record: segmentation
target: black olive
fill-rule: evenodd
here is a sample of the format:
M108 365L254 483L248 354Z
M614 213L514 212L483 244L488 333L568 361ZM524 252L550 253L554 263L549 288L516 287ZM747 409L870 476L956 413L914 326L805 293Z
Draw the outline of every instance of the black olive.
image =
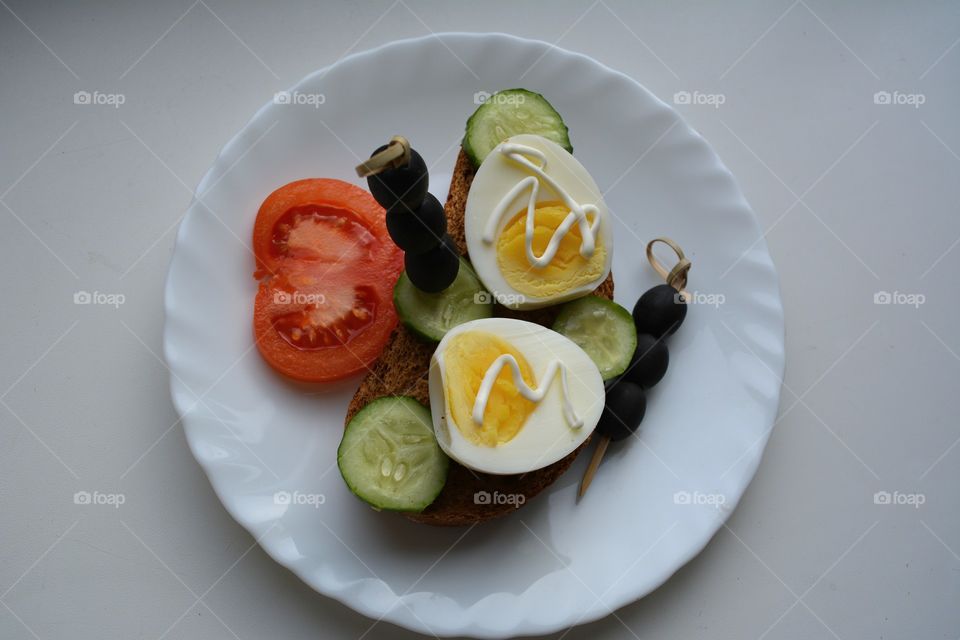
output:
M678 291L665 283L651 288L640 297L633 309L633 317L638 333L647 333L659 338L672 335L683 322L687 312L687 305Z
M422 253L437 246L442 239L447 227L447 222L443 206L432 194L427 193L420 206L414 210L401 203L386 212L386 225L389 233L395 244L406 252L411 253Z
M667 370L669 362L669 352L663 338L658 338L650 334L637 334L637 347L633 357L623 377L647 389L657 384L663 377Z
M419 207L427 193L429 185L428 169L422 157L416 151L411 149L411 158L407 165L387 170L368 177L368 186L371 193L378 203L386 209L394 208L400 202L413 210ZM381 145L371 156L385 149L387 145Z
M606 393L605 405L597 427L599 433L608 437L613 441L623 440L635 432L639 426L644 416L646 407L646 397L643 387L622 378L609 387Z
M422 291L429 293L436 293L442 291L452 284L458 273L460 263L457 250L452 239L449 235L444 235L442 241L433 248L418 254L408 253L404 255L406 272L413 285Z

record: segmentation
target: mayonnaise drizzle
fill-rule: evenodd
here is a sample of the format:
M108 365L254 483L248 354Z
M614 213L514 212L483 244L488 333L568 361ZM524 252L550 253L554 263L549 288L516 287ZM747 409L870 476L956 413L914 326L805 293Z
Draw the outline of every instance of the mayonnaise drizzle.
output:
M596 235L600 220L599 210L595 205L577 203L568 192L544 171L548 162L544 153L531 146L515 143L504 143L499 148L499 152L533 174L523 179L505 195L495 208L487 222L483 236L483 241L488 244L492 244L501 219L515 199L526 189L530 190L527 206L525 233L525 249L528 260L533 267L542 268L549 264L556 255L561 241L576 222L581 234L580 255L585 258L590 258L595 251ZM554 232L542 255L536 256L533 249L536 204L541 180L561 199L570 212ZM526 157L531 156L540 161L539 167ZM588 212L595 216L591 224L587 217Z
M523 397L533 402L540 402L545 396L558 370L560 371L562 389L564 417L572 428L579 428L583 426L583 420L577 416L570 402L566 367L560 360L554 359L548 366L539 386L535 388L528 386L524 380L517 361L512 354L502 354L490 365L485 374L477 394L472 413L472 418L475 424L479 426L483 424L483 417L493 386L503 367L509 365L515 386Z

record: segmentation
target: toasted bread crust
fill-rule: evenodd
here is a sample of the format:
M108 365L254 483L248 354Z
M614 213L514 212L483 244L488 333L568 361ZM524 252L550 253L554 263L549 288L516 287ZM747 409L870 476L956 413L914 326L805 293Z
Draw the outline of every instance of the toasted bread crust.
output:
M559 478L571 465L579 453L586 446L586 442L577 449L552 465L528 473L512 475L495 475L475 472L451 460L447 482L437 499L421 513L405 514L409 519L426 524L440 526L461 526L482 522L515 511ZM400 324L395 330L380 356L361 383L348 408L346 422L358 411L376 398L391 395L408 395L429 406L428 374L430 361L435 345L421 341ZM461 254L466 255L464 228L464 214L467 197L475 172L465 153L461 150L457 159L445 207L449 232ZM497 305L495 315L518 318L550 327L558 311L557 307L526 311L513 311ZM516 500L509 504L477 504L473 495L482 491L504 494L522 494L526 500ZM612 273L593 293L612 300L613 294Z

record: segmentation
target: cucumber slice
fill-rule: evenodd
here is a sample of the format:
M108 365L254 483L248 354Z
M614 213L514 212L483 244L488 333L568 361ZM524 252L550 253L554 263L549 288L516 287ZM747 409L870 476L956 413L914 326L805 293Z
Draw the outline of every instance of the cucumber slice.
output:
M470 320L492 317L493 311L493 300L491 295L486 292L467 261L461 258L460 268L454 282L446 289L438 293L427 293L417 288L411 281L405 272L401 274L394 288L394 305L402 322L413 332L422 338L430 341L440 341L447 331L456 326Z
M567 151L572 152L567 128L559 114L541 94L518 88L501 91L489 96L467 121L465 137L461 145L475 167L479 167L487 155L502 141L514 135L526 133L540 135L564 147Z
M403 396L390 396L374 400L356 414L347 426L337 454L338 467L347 485L354 494L376 509L419 512L433 502L445 484L448 467L448 458L441 450L434 435L430 411L414 398Z
M623 373L627 368L636 349L637 343L637 335L631 312L612 301L592 295L575 300L564 305L552 328L559 333L569 338L583 349L597 365L604 380L609 380Z

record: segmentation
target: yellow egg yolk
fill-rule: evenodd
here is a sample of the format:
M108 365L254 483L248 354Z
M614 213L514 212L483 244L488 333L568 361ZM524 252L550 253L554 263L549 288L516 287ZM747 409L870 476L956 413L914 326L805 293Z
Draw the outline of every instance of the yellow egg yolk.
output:
M535 386L531 369L525 358L509 342L494 334L481 331L469 331L454 336L444 351L444 374L445 392L451 418L465 439L479 445L494 447L507 442L517 435L527 418L536 407L535 403L523 397L514 383L510 366L505 366L500 372L491 390L481 425L477 425L473 420L472 414L477 395L486 372L498 357L504 354L510 354L517 360L523 379L529 386Z
M545 267L536 267L530 263L525 250L525 229L527 212L525 207L506 224L497 241L497 259L499 268L504 278L513 289L528 296L543 298L555 296L598 280L603 274L606 261L606 248L602 243L598 234L593 255L588 259L580 255L581 235L578 225L574 224L561 240L555 257ZM537 256L542 255L555 231L570 212L566 206L557 201L545 201L537 204L534 219L533 253ZM591 223L593 218L587 217Z

